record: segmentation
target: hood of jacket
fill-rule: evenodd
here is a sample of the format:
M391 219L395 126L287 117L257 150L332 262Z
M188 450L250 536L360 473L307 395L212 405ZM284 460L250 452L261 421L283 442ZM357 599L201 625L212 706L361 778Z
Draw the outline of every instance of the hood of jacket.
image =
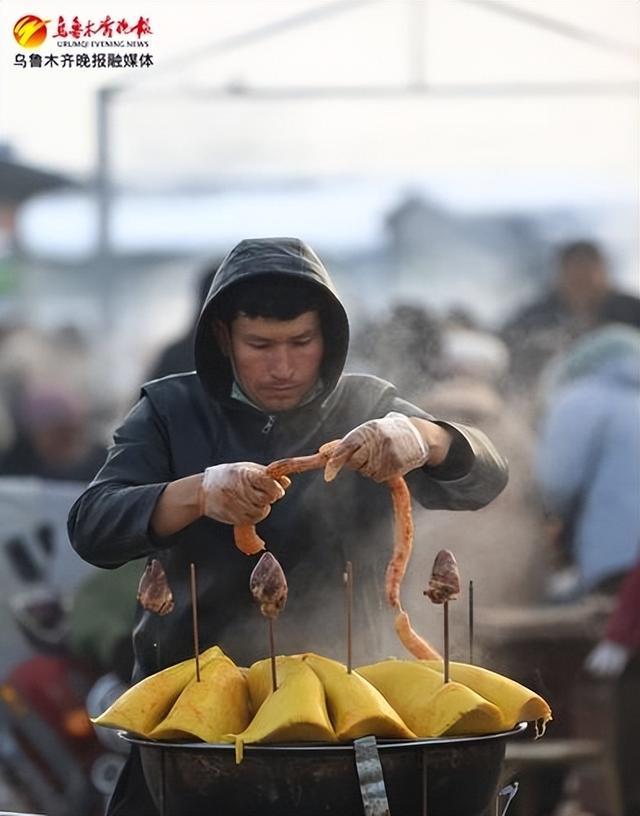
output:
M567 351L551 361L543 373L541 383L541 392L544 405L550 405L557 390L579 381L607 381L618 386L636 388L640 387L640 331L634 327L613 323L594 330L577 339Z
M235 246L223 260L215 275L198 320L195 336L195 365L197 374L206 392L221 403L231 399L233 373L230 359L222 352L212 328L220 295L242 281L267 275L309 281L322 297L321 318L325 349L321 369L323 389L314 399L314 403L324 400L334 389L343 371L348 349L349 329L347 315L326 269L314 251L304 242L295 237L245 239Z

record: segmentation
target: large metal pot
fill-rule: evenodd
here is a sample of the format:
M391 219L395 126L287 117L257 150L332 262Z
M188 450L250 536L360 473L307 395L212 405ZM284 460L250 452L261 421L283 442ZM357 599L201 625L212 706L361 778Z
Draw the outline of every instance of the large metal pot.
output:
M362 816L364 810L353 745L302 744L245 746L245 758L236 766L233 745L149 741L122 734L123 738L138 747L147 783L161 816L286 816L291 813L306 816ZM482 816L494 802L505 751L506 740L523 731L527 724L521 724L513 730L481 736L412 740L379 740L377 744L391 816Z

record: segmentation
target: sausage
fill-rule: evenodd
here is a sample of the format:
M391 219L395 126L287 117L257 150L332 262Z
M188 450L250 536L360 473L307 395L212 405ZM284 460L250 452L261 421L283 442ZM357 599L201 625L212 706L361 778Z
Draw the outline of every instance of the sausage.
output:
M442 660L441 655L429 644L413 630L408 614L401 609L395 617L394 626L395 630L401 642L406 649L418 659L433 660Z
M428 586L424 593L433 603L440 604L457 599L460 593L460 576L456 560L451 551L444 549L438 552L435 558Z
M394 547L392 556L387 566L385 577L385 592L389 605L395 608L400 608L400 585L405 574L412 550L414 529L411 508L411 496L404 477L399 476L391 479L386 482L390 489L393 506L394 518Z
M265 552L261 557L252 572L250 578L250 589L253 596L260 604L261 613L268 618L275 619L285 606L288 593L288 588L286 578L281 566L275 557L269 552Z
M173 595L167 580L166 574L160 561L154 558L146 567L138 586L137 598L144 609L158 614L162 616L168 614L173 611L174 607Z
M292 474L304 472L310 470L323 468L333 452L333 450L339 445L340 439L323 444L316 453L311 455L305 456L294 457L278 460L268 465L266 471L269 476L279 481L283 477Z
M234 542L236 547L242 552L247 555L255 555L265 549L265 542L257 533L254 525L234 525ZM269 473L270 476L280 483L285 490L290 486L291 482L285 475L277 476L273 474ZM280 460L284 462L290 460Z
M279 482L285 490L290 486L291 481L286 474L302 473L309 470L323 468L335 447L339 444L339 440L323 444L317 453L308 456L292 457L275 461L268 466L266 470L267 475ZM254 525L235 525L234 530L234 543L241 552L248 555L253 555L265 549L265 543L258 535Z
M255 526L251 525L236 525L233 530L234 534L234 542L236 547L242 552L247 555L254 555L265 549L265 541L256 533Z

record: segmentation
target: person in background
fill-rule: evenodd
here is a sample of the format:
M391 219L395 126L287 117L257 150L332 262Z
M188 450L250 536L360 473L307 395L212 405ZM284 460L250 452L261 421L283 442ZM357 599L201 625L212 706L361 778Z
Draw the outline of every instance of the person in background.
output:
M34 652L30 657L11 666L1 678L0 713L11 737L19 747L4 758L18 780L27 774L33 783L23 791L29 800L29 809L73 816L99 816L104 810L104 797L97 784L101 756L104 752L97 738L85 708L85 700L95 680L92 667L74 656L69 647L69 632L66 599L56 587L43 582L8 597L8 605L13 619Z
M540 298L517 312L504 326L501 333L511 352L511 379L514 385L527 389L534 385L544 365L556 353L566 348L577 337L603 323L616 322L640 328L640 298L617 290L611 283L607 260L601 248L593 241L581 240L561 246L557 254L557 270L551 289Z
M441 341L441 365L446 377L414 399L418 406L428 405L435 413L481 429L489 436L508 459L510 467L509 484L487 512L482 509L474 516L472 535L467 517L458 514L426 513L416 510L417 542L408 582L416 591L408 594L407 605L411 613L418 614L422 596L420 583L429 572L434 552L428 542L445 541L455 554L464 573L474 580L477 605L519 605L537 602L542 592L544 567L539 556L542 516L531 473L535 438L533 431L501 390L500 385L509 365L509 354L503 341L491 333L455 324L444 330ZM459 617L460 626L451 631L466 632L465 611L461 605L453 605L452 614ZM497 560L485 558L489 549L498 556ZM411 597L417 598L415 610L411 608Z
M626 576L619 590L613 612L607 624L602 638L587 656L585 663L586 672L598 683L611 683L613 694L615 762L624 808L624 816L637 816L640 812L640 782L637 771L637 736L640 717L640 560Z
M194 349L194 324L205 300L210 288L215 272L219 265L219 261L212 266L208 267L203 271L198 280L197 290L195 294L196 299L193 319L190 321L188 329L177 339L168 344L161 352L150 370L146 379L151 380L158 379L170 375L194 370L195 366Z
M145 564L138 561L132 561L114 570L96 570L77 587L73 595L68 616L69 633L68 637L69 649L76 659L92 667L96 679L87 696L86 706L90 717L96 718L107 709L112 702L128 688L133 668L133 647L131 635L137 604L137 589ZM128 745L109 729L95 727L96 735L101 743L117 753L128 753Z
M441 328L439 319L423 306L410 303L395 303L386 315L367 321L357 334L352 345L353 356L371 372L382 371L408 398L412 399L439 376L440 366L440 348Z
M17 406L18 421L17 430L13 443L6 449L0 458L0 473L4 476L32 476L54 480L88 482L105 460L106 449L92 438L88 410L82 398L65 387L52 385L30 386L22 395Z
M606 627L604 636L589 654L586 660L585 667L593 676L605 679L616 679L624 672L629 663L640 651L640 561L625 577L616 599L616 605Z
M546 510L555 521L556 539L562 543L570 567L551 578L547 592L549 600L565 601L602 587L614 588L636 560L640 530L640 331L628 326L612 324L599 328L579 339L563 357L557 359L543 377L546 387L535 465L536 480Z

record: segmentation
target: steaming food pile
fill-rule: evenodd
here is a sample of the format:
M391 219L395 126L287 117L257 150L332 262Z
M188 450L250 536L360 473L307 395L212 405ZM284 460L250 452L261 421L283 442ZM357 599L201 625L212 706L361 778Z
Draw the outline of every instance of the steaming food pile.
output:
M311 653L276 657L271 637L271 658L254 663L249 669L240 668L215 645L198 656L156 673L129 689L94 721L97 725L125 730L153 740L197 739L210 743L236 743L236 761L242 761L244 744L313 742L346 743L370 734L380 738L407 739L486 734L509 730L522 720L544 724L551 719L551 709L539 695L514 681L479 666L450 662L445 637L445 659L413 630L400 601L400 588L412 550L413 530L410 493L401 475L388 480L394 512L394 545L385 580L385 597L395 612L395 631L415 660L390 659L351 670L342 663ZM287 581L278 561L265 551L250 576L250 590L272 628L287 600ZM266 471L286 489L291 485L288 475L325 467L325 479L332 480L340 469L329 461L340 442L324 444L316 454L273 462ZM444 549L438 553L425 595L434 603L443 605L446 616L448 603L460 594L460 578L454 555ZM162 568L153 562L142 578L138 597L144 608L162 615L173 610L173 599ZM234 529L236 547L249 556L264 551L264 543L251 525Z
M521 721L542 721L543 725L552 717L547 702L532 691L510 679L483 668L462 663L451 663L451 682L444 683L442 662L389 659L353 670L350 674L344 664L312 653L277 657L278 689L272 690L270 659L255 662L248 670L237 667L216 645L200 655L200 683L195 676L195 660L187 660L142 680L122 695L111 707L94 721L98 725L125 730L153 740L196 739L211 743L236 743L236 761L242 761L244 744L306 742L345 743L369 734L382 738L405 739L484 734L510 729Z

